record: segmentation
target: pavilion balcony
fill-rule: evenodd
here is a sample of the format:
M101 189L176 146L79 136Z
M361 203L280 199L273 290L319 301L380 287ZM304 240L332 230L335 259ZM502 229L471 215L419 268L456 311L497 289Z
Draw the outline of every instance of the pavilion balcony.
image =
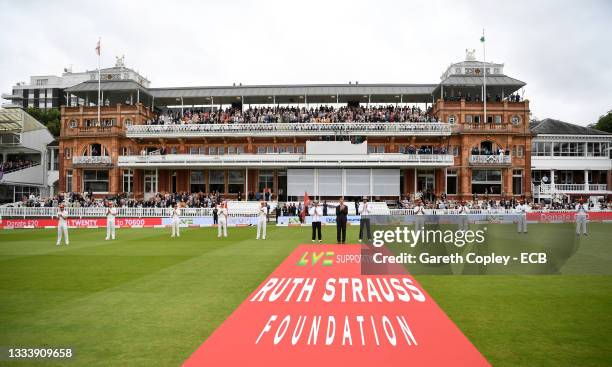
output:
M397 123L381 122L379 123L279 123L213 124L158 125L135 125L127 127L126 137L131 138L153 138L164 137L168 138L209 137L272 136L318 136L322 135L393 136L447 136L451 134L451 128L450 124L429 122L425 123Z
M478 165L487 166L511 165L512 161L512 157L508 155L480 155L472 154L469 158L469 165L480 166Z
M107 156L72 156L72 164L75 166L107 166L112 165L112 161L111 157Z
M16 94L12 93L2 93L0 96L2 99L11 100L22 100L24 96Z
M222 155L213 156L209 155L183 154L128 156L119 156L118 166L136 168L168 168L187 167L191 168L204 167L295 167L448 167L453 165L455 158L451 155L417 154L394 154L387 154L302 154L256 154Z
M609 194L610 192L608 189L606 184L542 184L540 185L534 185L534 193L538 194L547 195L558 193L565 194Z

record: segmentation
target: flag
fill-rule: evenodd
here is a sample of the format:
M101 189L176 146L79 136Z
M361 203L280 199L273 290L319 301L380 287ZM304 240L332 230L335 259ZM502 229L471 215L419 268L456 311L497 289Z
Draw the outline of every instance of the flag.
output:
M485 41L485 36L483 36L485 35L481 36L480 41L484 43Z
M96 53L99 57L100 55L100 40L98 40L96 48L95 47Z

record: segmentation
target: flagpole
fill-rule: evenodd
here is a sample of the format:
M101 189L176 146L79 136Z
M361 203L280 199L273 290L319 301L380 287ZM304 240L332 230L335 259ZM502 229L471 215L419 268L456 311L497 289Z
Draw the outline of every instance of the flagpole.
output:
M100 39L99 37L97 53L98 55L98 99L97 118L97 122L98 126L101 126L100 115L101 94L101 73L100 66L101 68L100 57L101 52L100 49Z
M484 112L484 123L487 123L487 102L486 81L486 59L485 34L484 27L482 33L482 38L481 38L483 46L483 90Z

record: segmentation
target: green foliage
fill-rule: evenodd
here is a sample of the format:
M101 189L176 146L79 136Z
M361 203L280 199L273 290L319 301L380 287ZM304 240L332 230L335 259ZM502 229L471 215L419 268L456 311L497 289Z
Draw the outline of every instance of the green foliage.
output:
M596 129L607 132L612 133L612 110L607 112L607 114L600 117L598 121L593 127Z
M26 112L43 124L45 125L53 136L59 136L60 132L60 113L59 109L55 108L49 109L42 109L30 107L31 108L27 108Z

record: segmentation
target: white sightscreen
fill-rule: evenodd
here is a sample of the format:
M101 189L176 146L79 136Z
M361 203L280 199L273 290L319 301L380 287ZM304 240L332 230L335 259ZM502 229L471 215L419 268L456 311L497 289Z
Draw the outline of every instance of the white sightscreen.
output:
M350 196L370 196L370 169L345 169L346 179L346 190L345 195Z
M342 196L342 169L318 169L318 188L319 190L318 195L323 196Z
M372 169L373 179L373 195L378 196L399 196L400 192L400 169Z
M314 182L314 169L287 169L287 194L290 196L304 196L305 191L308 194L313 196L315 187Z

